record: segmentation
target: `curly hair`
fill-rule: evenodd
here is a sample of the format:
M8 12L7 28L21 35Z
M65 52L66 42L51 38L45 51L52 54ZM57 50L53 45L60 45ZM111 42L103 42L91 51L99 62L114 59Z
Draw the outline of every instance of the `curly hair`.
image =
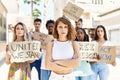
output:
M82 41L89 41L89 38L85 30L86 29L80 28L77 30L77 32L81 30L83 31L84 35L84 40ZM75 40L78 41L79 41L77 38L77 36Z
M47 28L49 23L50 23L54 24L54 20L48 20L46 23L46 28Z
M56 20L54 29L53 34L54 38L58 39L59 37L58 30L57 32L57 27L60 21L61 22L65 24L68 25L68 30L67 39L70 40L75 40L76 31L75 30L70 21L65 17L61 17Z

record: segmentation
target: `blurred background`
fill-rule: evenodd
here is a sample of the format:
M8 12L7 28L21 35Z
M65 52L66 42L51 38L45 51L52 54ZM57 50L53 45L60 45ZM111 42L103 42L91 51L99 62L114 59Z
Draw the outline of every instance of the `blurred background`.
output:
M120 36L119 38L120 32L120 0L0 0L0 75L4 74L6 75L1 78L0 76L0 80L6 80L7 74L9 73L7 73L9 66L8 67L5 63L4 65L5 52L5 48L6 44L12 41L12 34L13 36L12 30L14 29L14 25L18 22L24 22L27 27L29 31L31 27L32 29L33 27L33 20L38 17L39 18L43 19L42 20L41 32L47 33L47 31L45 25L45 24L48 19L52 19L55 20L59 17L63 15L63 10L69 1L73 3L83 9L84 11L81 17L83 20L83 28L89 29L90 28L94 29L99 24L100 24L104 25L107 31L108 39L118 47L120 47ZM119 55L116 59L117 61L117 65L116 67L112 67L110 64L110 73L109 80L120 80L120 75L119 77L120 71L120 60ZM74 20L71 20L73 24L74 25L75 25ZM33 75L35 75L34 73ZM35 80L37 80L36 78Z

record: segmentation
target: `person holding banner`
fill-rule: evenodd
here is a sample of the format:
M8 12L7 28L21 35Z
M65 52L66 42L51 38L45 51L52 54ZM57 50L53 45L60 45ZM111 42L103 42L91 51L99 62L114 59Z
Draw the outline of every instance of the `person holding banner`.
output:
M92 71L93 69L94 74L90 76L90 80L97 80L97 76L99 76L99 79L102 80L108 80L109 73L109 69L107 64L104 62L93 62L91 65ZM113 44L109 41L107 39L107 34L104 26L102 25L98 25L95 31L95 39L93 40L96 40L92 42L98 43L99 46L113 46ZM114 66L116 65L115 62L110 63ZM100 56L98 56L99 61L100 60Z
M81 18L77 21L75 21L76 27L75 26L76 31L80 28L82 28L83 24L83 19Z
M42 57L41 70L41 80L49 80L50 75L51 71L46 69L45 66L45 58L46 52L45 50ZM46 27L48 31L48 34L52 36L53 37L52 33L53 35L54 22L53 20L48 20L46 23Z
M74 67L74 71L76 78L76 80L89 80L89 77L88 76L92 74L93 74L93 72L91 68L90 63L85 60L83 60L82 62L81 60L81 65L79 67L75 68ZM76 41L81 42L89 42L89 41L86 35L87 35L84 29L82 28L78 28L80 29L77 29Z
M76 39L75 38L75 32L74 28L73 28L71 23L68 19L64 17L61 17L57 19L55 25L54 29L53 36L55 39L55 40L49 43L46 48L45 65L45 66L47 69L52 71L50 76L49 80L75 80L75 76L72 73L73 68L78 67L80 63L80 60L79 53L80 55L76 42L72 40Z
M54 26L54 20L48 20L46 23L46 27L48 31L48 34L51 35L52 35Z
M40 56L39 60L37 60L32 63L30 63L31 71L33 67L35 67L38 73L38 80L41 80L41 58ZM31 40L35 40L33 36L35 33L36 32L40 32L40 29L42 20L38 18L37 17L34 21L34 23L35 31L33 33L31 38L33 39ZM37 37L39 37L38 35Z
M81 18L77 21L75 21L75 24L76 28L75 26L76 31L80 28L82 28L83 24L83 19ZM87 33L86 35L86 39L89 40L89 37Z
M6 80L31 80L30 66L30 62L31 62L33 61L19 62L20 63L15 62L11 63L11 55L8 45L6 48L6 55L5 60L6 64L10 64L9 73L8 75L8 79ZM27 28L26 27L23 23L20 22L16 24L14 28L14 32L13 41L14 42L29 41L30 39L27 32Z

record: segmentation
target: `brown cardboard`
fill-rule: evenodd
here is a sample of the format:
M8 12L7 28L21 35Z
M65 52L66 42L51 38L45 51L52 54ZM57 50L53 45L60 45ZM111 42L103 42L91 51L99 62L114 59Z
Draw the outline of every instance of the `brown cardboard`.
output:
M98 44L97 43L87 42L77 42L79 47L79 50L82 60L93 61L97 61L97 56L98 48Z
M115 62L116 52L116 47L114 46L99 46L98 49L98 53L100 57L100 61L98 62L104 62L108 64L112 64L110 63Z
M38 41L25 41L23 42L13 42L8 44L10 52L11 58L11 62L24 62L30 60L34 60L39 59L39 58L41 54L40 53L40 42Z
M82 14L84 10L78 6L70 2L69 1L67 5L63 10L63 15L69 18L75 20L73 21L77 21L80 17Z
M36 40L41 42L41 47L42 49L46 49L46 45L51 41L53 40L53 37L49 35L42 33L38 32L34 32L33 36L33 40Z

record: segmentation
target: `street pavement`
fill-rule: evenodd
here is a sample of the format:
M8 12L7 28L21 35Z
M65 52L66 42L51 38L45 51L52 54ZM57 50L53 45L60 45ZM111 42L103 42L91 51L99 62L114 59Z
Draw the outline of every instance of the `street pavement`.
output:
M110 72L109 79L107 80L120 80L120 57L118 58L116 58L116 63L117 63L115 67L114 67L111 65L109 65Z
M107 80L120 80L120 57L118 58L116 58L117 65L114 67L111 65L109 65L110 71L109 79ZM4 59L5 55L4 54L6 53L2 52L4 53L0 53L1 57L0 55L0 80L7 80L8 73L9 67L10 66L4 63ZM32 76L31 77L32 79L30 80L38 80L37 75L38 75L36 70L34 67L31 73Z

